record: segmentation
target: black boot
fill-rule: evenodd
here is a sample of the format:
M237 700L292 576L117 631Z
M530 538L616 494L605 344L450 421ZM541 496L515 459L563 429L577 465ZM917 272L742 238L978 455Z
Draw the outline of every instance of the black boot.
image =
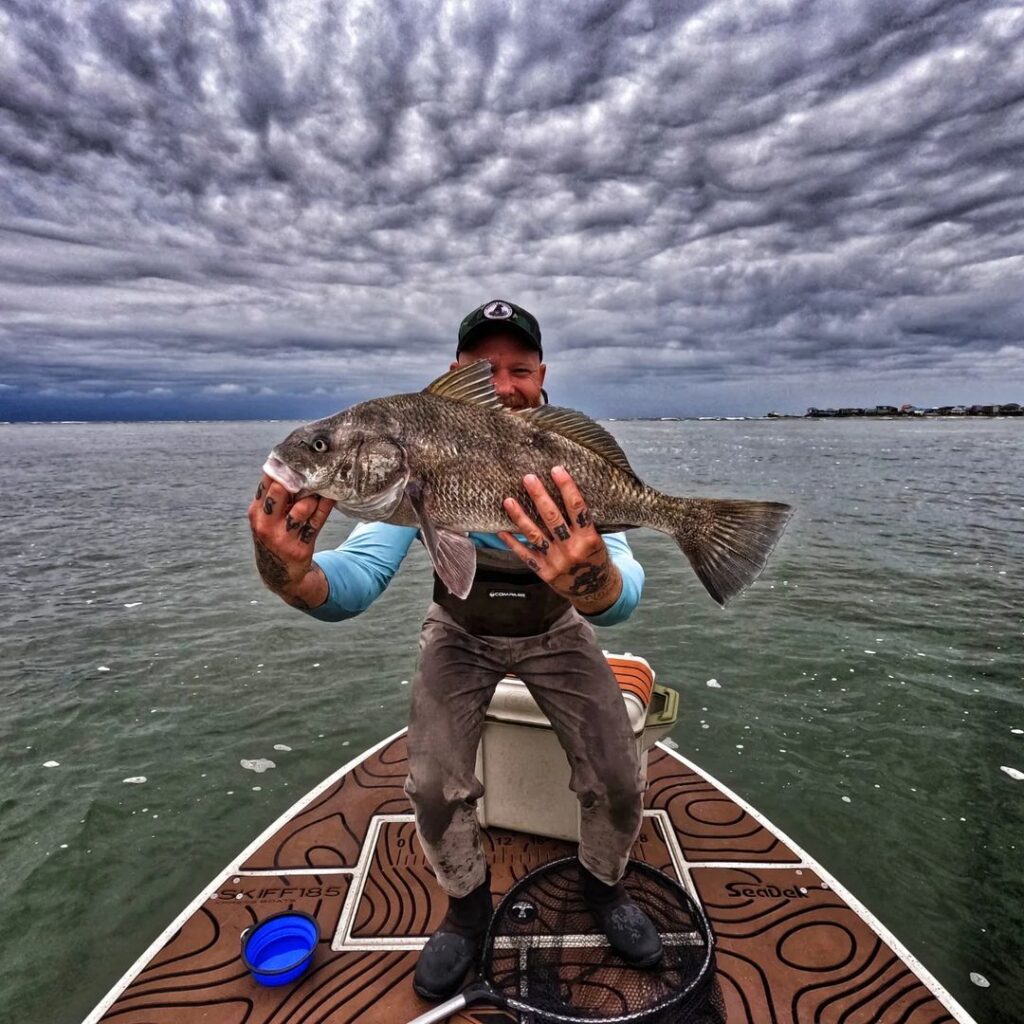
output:
M490 873L489 868L484 883L462 898L449 897L446 916L439 927L427 942L418 959L413 982L414 989L422 998L434 1001L446 999L455 993L467 972L478 956L482 941L493 912L493 907L490 889Z
M626 892L621 882L611 885L603 883L588 871L581 863L580 870L584 902L603 931L614 951L632 966L644 968L653 967L661 961L663 952L659 934L651 920Z

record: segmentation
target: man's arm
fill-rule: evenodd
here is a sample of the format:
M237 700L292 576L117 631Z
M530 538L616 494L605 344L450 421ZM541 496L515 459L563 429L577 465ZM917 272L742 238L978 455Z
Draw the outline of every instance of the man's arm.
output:
M550 474L560 493L565 512L555 503L538 477L531 474L524 478L524 486L531 498L543 525L533 521L515 499L507 498L504 504L505 510L526 540L525 545L509 532L498 533L499 538L558 593L568 599L577 610L599 624L609 624L626 618L639 599L643 575L638 563L632 562L639 572L639 581L634 570L621 560L624 567L630 568L629 591L627 596L624 576L592 522L583 498L570 475L563 467L555 466ZM627 610L625 596L633 601Z
M602 535L603 542L614 566L618 570L622 585L618 598L611 606L599 612L582 613L593 625L602 626L615 625L628 619L639 605L645 580L645 573L643 567L634 557L625 535L620 533Z
M340 547L318 552L314 557L314 563L326 580L328 592L322 604L310 610L309 614L323 621L339 621L360 614L385 590L404 559L419 532L416 528L397 526L381 522L359 523Z

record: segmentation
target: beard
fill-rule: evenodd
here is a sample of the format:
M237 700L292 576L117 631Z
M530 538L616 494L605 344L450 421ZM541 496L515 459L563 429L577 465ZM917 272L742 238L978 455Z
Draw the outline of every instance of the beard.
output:
M529 408L530 404L520 394L512 394L514 395L498 396L499 403L504 407L513 410L519 410Z

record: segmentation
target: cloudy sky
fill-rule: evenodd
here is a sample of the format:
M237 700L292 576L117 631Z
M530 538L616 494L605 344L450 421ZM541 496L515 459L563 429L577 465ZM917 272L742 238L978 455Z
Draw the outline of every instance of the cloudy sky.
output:
M842 404L1024 401L1024 12L1019 4L933 0L641 0L637 2L300 0L0 0L0 418L317 417L369 396L418 389L448 365L460 317L495 296L519 302L538 315L544 334L552 400L600 415L756 414Z

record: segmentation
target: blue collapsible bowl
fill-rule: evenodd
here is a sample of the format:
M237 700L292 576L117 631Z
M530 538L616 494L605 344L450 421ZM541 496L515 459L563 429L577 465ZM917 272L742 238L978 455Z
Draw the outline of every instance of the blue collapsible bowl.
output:
M258 983L267 986L280 986L294 981L310 966L319 938L317 921L309 914L298 911L286 911L269 917L243 931L241 937L241 955L244 963Z

